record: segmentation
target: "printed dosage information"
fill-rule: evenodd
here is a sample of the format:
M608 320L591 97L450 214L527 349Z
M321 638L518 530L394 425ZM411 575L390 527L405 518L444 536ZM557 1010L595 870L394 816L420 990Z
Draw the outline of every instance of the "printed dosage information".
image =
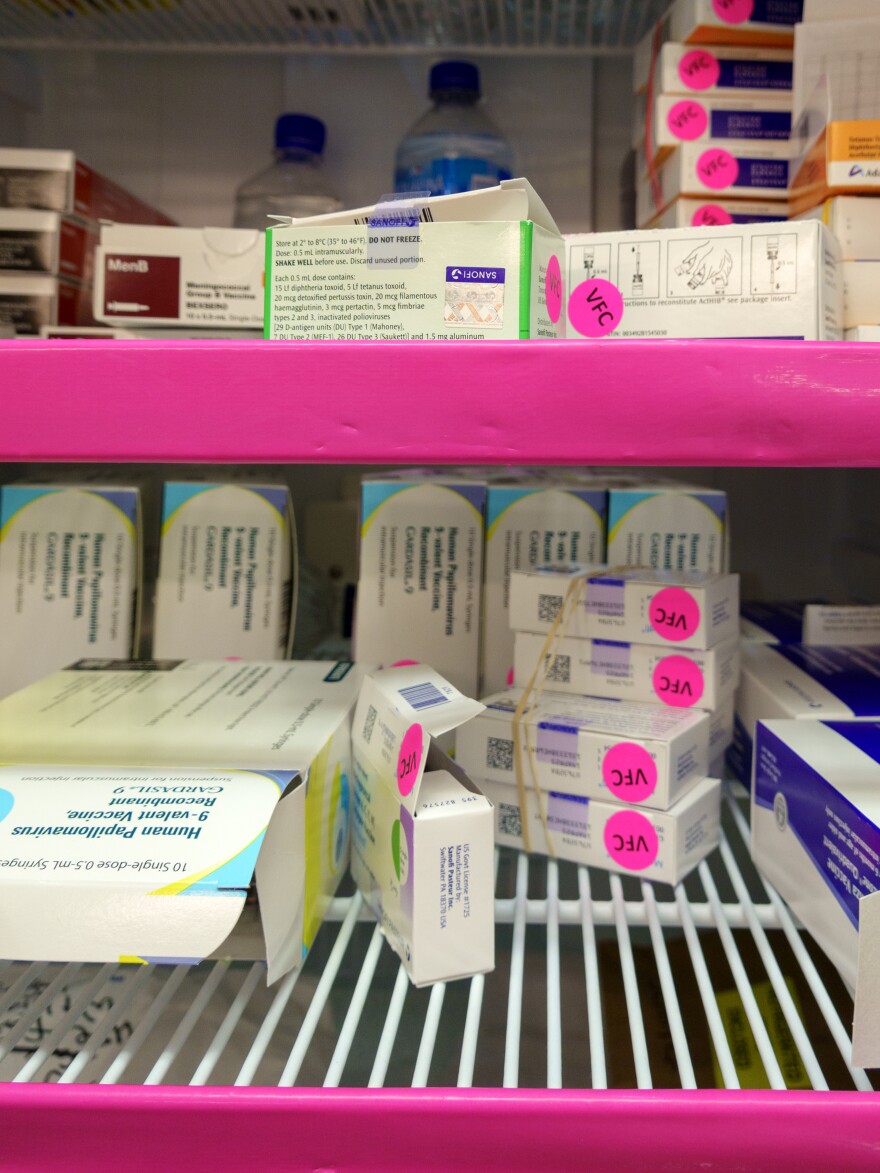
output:
M692 226L710 226L727 225L733 223L733 216L718 204L704 204L695 211L691 221Z
M668 656L660 660L653 671L652 684L654 692L662 702L670 706L686 708L696 705L702 697L705 687L705 683L702 670L696 663L684 656Z
M699 629L701 616L699 604L687 590L679 587L667 587L657 592L651 600L649 607L649 621L654 632L662 638L674 642L681 642L693 638Z
M399 793L404 797L409 795L412 791L417 778L421 762L423 743L423 731L420 724L415 723L408 728L402 742L397 765L397 781Z
M720 76L720 63L714 55L706 50L698 49L686 53L679 62L678 69L678 75L683 85L692 90L703 91L711 88L717 84Z
M549 260L545 280L545 301L548 315L554 324L558 322L562 308L562 279L559 261L555 254Z
M739 163L726 149L712 148L701 154L696 167L698 177L705 186L713 190L721 190L734 186L739 176Z
M614 797L622 801L638 803L651 796L656 789L658 777L656 764L650 754L643 746L630 742L621 742L607 751L602 762L602 774L604 782Z
M751 19L754 9L754 0L712 0L713 9L717 17L723 22L729 24L739 24Z
M619 867L633 871L641 871L651 866L657 858L659 847L659 842L656 829L647 817L634 811L627 811L616 812L606 823L604 831L604 844L609 856Z
M577 286L569 298L568 307L569 321L576 331L585 337L600 338L610 334L621 322L624 310L624 304L621 292L613 283L602 278L591 278Z
M705 135L708 127L708 116L705 108L700 103L690 99L685 99L674 104L669 111L667 117L667 126L670 132L679 139L686 141L696 140Z

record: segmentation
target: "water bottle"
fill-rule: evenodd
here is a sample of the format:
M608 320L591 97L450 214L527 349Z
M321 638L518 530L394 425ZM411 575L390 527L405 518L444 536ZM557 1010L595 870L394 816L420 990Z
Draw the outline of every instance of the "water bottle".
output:
M434 65L430 72L429 94L434 104L411 128L399 146L396 158L395 187L396 192L429 191L431 195L443 195L489 187L512 176L513 158L510 146L479 107L480 91L479 69L474 65L463 61L445 61Z
M275 163L242 184L236 193L234 227L265 229L272 223L266 218L271 215L306 217L340 210L344 205L329 186L321 169L321 159L327 132L322 121L309 115L289 113L278 118L275 128Z

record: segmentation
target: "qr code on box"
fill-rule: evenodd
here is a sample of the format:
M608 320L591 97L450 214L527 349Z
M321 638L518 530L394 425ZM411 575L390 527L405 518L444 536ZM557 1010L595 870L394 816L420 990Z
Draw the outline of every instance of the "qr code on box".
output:
M538 618L541 623L553 623L561 611L563 599L561 595L539 594L538 599Z
M511 772L513 768L513 740L507 739L488 737L486 764L488 768Z
M520 809L517 805L502 802L498 804L498 833L514 837L521 838L522 832Z
M548 682L559 683L570 683L571 677L571 657L568 655L557 655L551 658L547 657L549 661L546 679Z
M372 736L377 715L377 711L371 704L368 708L363 731L363 739L365 743L370 743Z

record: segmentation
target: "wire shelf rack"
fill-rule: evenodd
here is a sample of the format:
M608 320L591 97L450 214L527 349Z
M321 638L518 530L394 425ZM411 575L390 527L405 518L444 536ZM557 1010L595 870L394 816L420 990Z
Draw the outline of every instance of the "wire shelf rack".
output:
M540 53L602 56L626 54L666 9L666 0L0 0L0 49L121 49L175 51L397 53L465 50L477 53Z

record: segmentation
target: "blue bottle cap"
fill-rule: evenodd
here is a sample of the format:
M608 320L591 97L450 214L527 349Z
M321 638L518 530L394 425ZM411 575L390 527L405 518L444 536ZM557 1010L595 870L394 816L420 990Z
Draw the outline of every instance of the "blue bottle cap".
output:
M277 119L275 129L275 150L302 148L319 155L323 152L326 138L326 129L324 123L319 119L305 114L289 113L281 116Z
M437 63L430 69L429 94L432 95L438 91L456 90L480 95L480 79L478 67L468 61L450 60Z

